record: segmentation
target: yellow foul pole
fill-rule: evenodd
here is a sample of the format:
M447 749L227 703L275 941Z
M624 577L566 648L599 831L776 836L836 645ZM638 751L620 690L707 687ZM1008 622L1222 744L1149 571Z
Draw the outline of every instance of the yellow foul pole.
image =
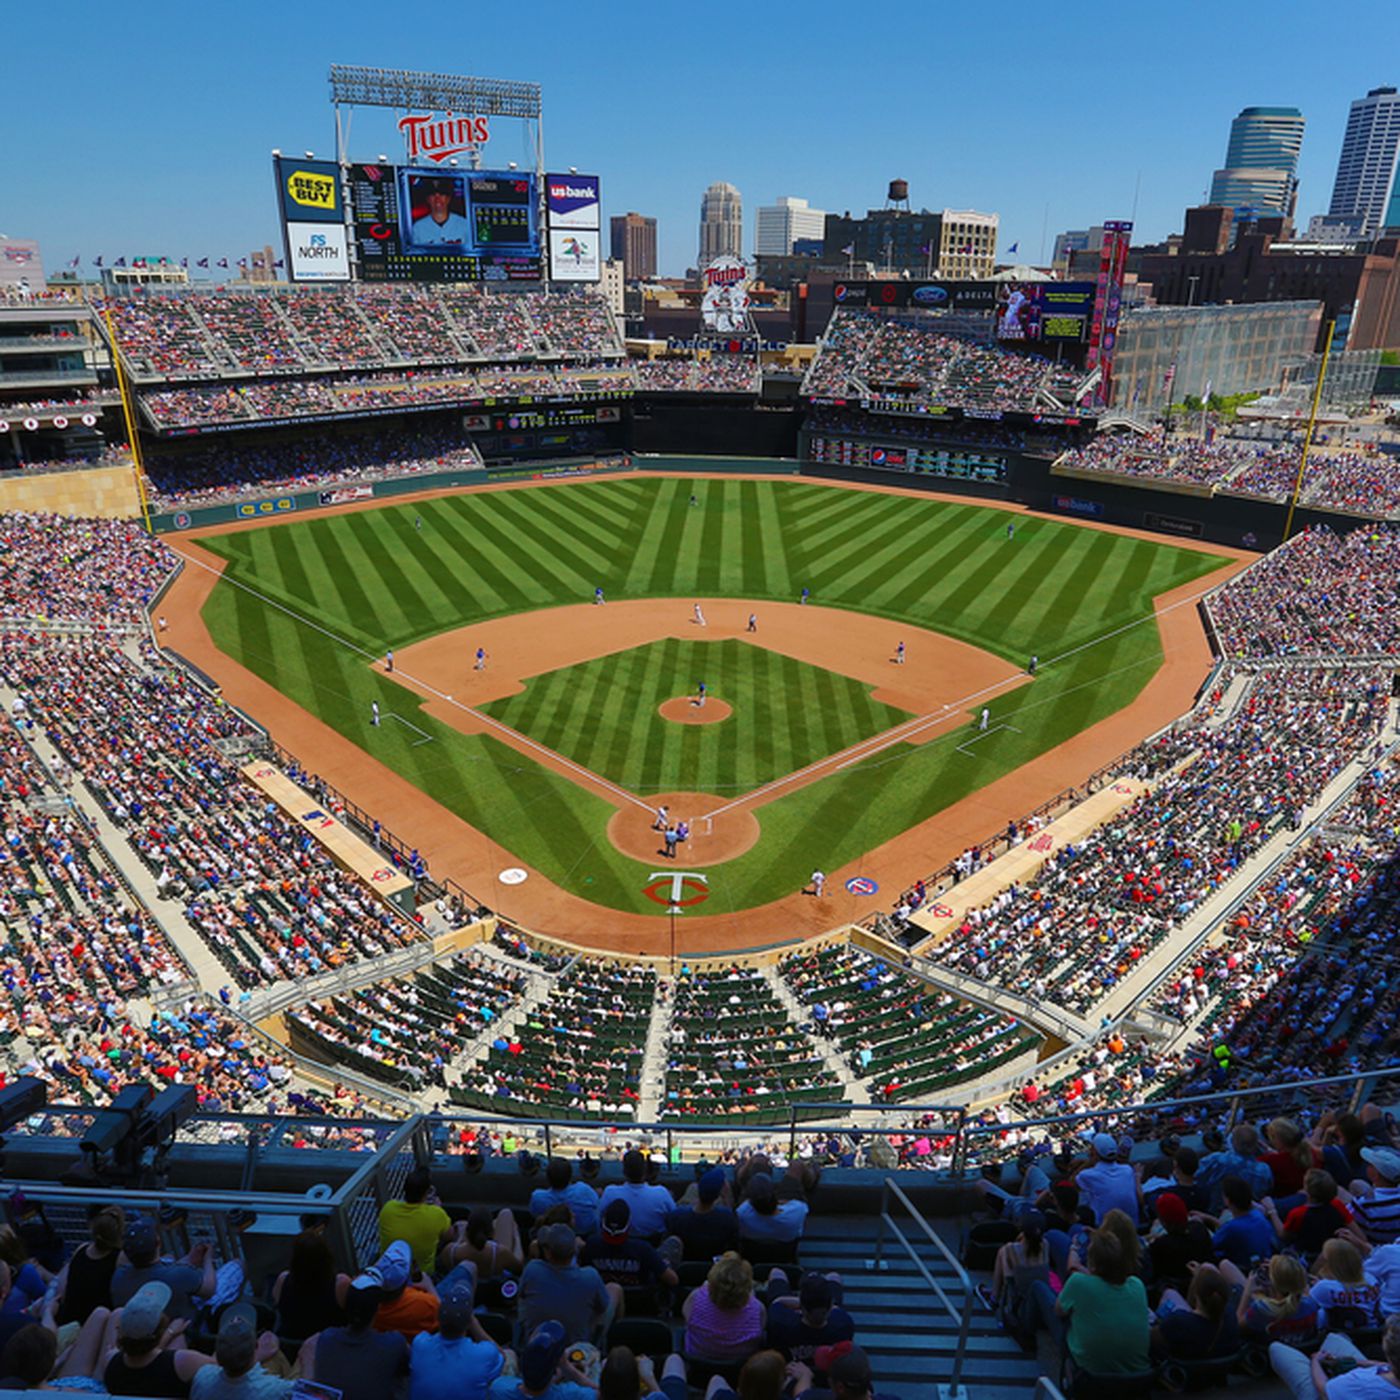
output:
M145 526L149 534L152 530L150 509L145 484L145 480L134 410L113 324L110 305L102 309L107 332L110 355L118 385L132 459L137 491Z
M1330 322L1315 387L1310 416L1306 432L1297 475L1287 514L1283 535L1285 542L1291 535L1294 515L1301 491L1312 441L1315 429L1321 394L1326 374L1335 327L1335 319Z

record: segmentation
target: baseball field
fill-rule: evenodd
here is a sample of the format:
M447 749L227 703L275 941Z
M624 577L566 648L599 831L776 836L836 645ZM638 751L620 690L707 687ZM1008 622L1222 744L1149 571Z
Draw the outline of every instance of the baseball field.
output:
M202 611L218 649L496 844L533 877L608 909L665 916L649 879L665 861L651 811L661 801L694 826L677 868L706 870L705 915L744 911L802 889L814 869L836 871L1122 709L1152 678L1163 658L1153 600L1231 562L1197 549L967 503L785 480L637 475L538 487L475 491L204 536L197 542L225 563ZM467 884L489 895L494 873L483 869Z

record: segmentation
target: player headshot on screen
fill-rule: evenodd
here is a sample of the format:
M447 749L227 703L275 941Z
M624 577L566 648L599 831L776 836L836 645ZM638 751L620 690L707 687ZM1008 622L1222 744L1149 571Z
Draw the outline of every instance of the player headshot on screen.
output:
M1039 310L1036 299L1017 284L1009 284L998 290L998 339L1032 340L1038 338L1039 324Z
M461 245L469 240L470 224L464 215L453 211L454 200L460 203L457 181L447 176L415 180L412 194L415 208L421 198L426 200L427 214L414 220L411 227L411 242L416 245Z

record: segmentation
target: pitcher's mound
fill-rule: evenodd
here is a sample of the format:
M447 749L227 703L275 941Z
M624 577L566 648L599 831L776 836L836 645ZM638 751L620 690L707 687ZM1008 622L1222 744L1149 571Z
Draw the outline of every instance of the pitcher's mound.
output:
M661 705L658 712L666 720L684 724L711 724L720 722L728 718L732 712L731 706L722 700L709 696L703 706L697 704L694 697L683 696L668 700Z

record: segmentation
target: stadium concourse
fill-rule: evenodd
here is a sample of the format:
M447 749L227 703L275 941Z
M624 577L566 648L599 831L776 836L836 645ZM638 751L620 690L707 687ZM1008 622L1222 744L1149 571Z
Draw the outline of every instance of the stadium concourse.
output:
M551 1394L551 1377L640 1391L632 1357L645 1354L675 1399L719 1373L748 1395L776 1390L789 1363L796 1391L918 1396L951 1379L983 1395L1025 1391L1042 1370L1080 1394L1129 1391L1273 1371L1300 1397L1326 1374L1308 1355L1400 1357L1400 1144L1389 1117L1400 985L1389 947L1400 909L1395 702L1400 530L1303 534L1216 590L1207 604L1222 658L1197 707L1114 765L1142 785L1130 805L1043 858L1039 838L1077 811L1027 815L910 888L874 930L845 928L770 954L694 959L606 957L483 917L370 814L356 814L292 758L278 767L413 894L397 904L244 775L271 754L260 731L167 652L149 618L175 557L130 524L10 514L1 518L0 797L5 806L3 1115L10 1228L0 1278L4 1383L144 1394L285 1394L294 1372L353 1396L490 1381L495 1395Z

